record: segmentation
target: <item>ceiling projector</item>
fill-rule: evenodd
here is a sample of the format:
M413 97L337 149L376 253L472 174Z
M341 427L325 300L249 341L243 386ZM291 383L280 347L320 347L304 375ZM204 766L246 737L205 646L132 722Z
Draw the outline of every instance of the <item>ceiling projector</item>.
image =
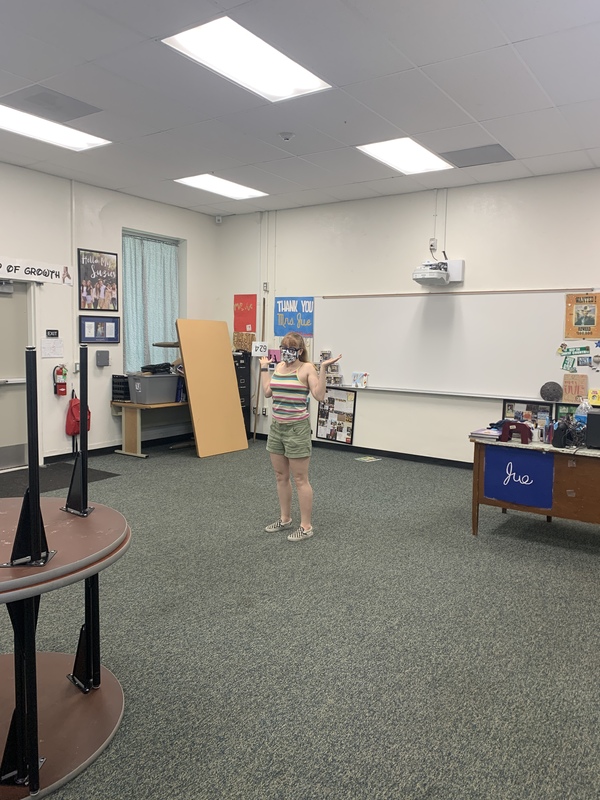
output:
M412 273L412 279L422 285L432 287L444 287L450 283L461 282L464 280L464 260L443 260L441 261L426 261Z

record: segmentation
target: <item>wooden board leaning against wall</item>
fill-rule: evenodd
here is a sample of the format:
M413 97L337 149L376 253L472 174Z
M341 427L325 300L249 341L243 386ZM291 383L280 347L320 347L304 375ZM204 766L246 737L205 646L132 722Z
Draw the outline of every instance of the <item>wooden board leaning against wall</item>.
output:
M220 321L178 319L176 323L185 376L189 405L198 457L203 457L247 449L248 445L232 353L231 341L226 322Z

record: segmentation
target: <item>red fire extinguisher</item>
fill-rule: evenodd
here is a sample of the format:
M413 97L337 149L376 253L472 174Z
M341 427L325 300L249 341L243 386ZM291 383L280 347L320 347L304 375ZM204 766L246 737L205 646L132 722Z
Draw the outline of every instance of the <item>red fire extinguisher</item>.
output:
M63 365L58 365L53 369L53 374L54 394L61 396L66 396L67 392L67 368Z

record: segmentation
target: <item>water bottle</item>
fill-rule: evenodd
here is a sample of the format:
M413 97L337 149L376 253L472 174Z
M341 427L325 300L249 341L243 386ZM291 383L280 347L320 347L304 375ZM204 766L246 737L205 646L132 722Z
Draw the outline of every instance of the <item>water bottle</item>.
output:
M587 425L587 418L588 412L591 406L587 398L580 398L580 402L574 414L574 421L579 423L583 426Z

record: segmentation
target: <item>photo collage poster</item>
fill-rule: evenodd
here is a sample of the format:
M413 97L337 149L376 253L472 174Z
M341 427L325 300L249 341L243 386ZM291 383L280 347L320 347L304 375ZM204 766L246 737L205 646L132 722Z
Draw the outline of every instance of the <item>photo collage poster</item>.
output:
M350 391L342 389L338 389L327 387L324 401L319 403L317 425L317 438L352 445L353 436L356 396L356 391Z

